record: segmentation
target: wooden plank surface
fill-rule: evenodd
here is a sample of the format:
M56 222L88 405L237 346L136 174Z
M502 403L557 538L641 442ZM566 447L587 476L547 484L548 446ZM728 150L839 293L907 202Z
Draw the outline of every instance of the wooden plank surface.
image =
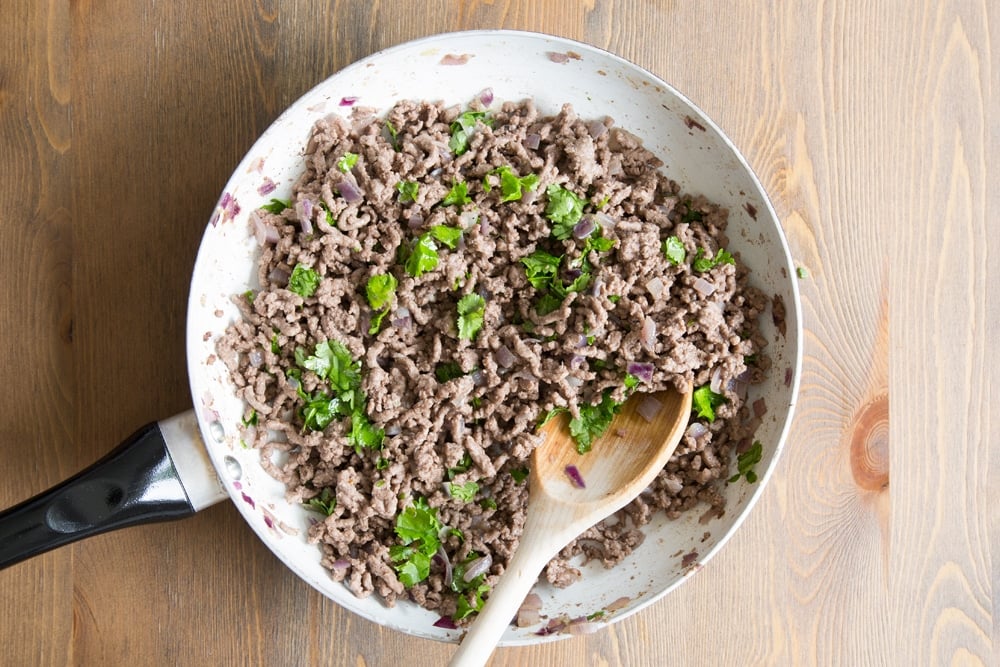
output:
M595 635L538 647L501 650L493 665L1000 665L1000 475L995 342L1000 336L1000 302L992 275L999 256L1000 5L990 0L778 3L670 2L639 0L444 2L264 1L243 3L8 0L0 49L0 383L6 390L0 429L0 506L11 505L70 475L146 421L184 410L189 404L182 343L188 281L202 229L233 166L279 112L314 84L363 55L416 37L456 29L502 27L543 31L587 41L631 59L676 85L721 125L742 150L770 192L797 261L810 275L801 282L806 331L802 394L785 455L762 501L725 549L688 583L650 608ZM220 504L184 522L136 528L88 540L0 572L0 664L9 665L441 665L451 648L393 633L344 612L301 582L260 545L232 507Z

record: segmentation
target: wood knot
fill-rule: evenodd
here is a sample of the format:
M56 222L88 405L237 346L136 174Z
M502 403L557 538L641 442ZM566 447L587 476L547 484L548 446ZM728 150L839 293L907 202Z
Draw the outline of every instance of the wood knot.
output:
M851 468L855 482L860 488L870 491L880 491L888 487L889 481L889 402L887 394L882 394L867 404L855 415L850 432L851 436L850 456Z

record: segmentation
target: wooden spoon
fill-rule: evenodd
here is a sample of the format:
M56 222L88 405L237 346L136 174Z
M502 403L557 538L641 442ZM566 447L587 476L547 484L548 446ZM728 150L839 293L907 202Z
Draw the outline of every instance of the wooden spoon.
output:
M569 432L566 415L551 420L543 429L547 439L533 452L530 476L530 493L525 523L517 550L450 663L452 667L484 665L544 567L559 551L587 529L626 505L647 488L672 455L688 423L692 398L690 390L682 394L668 390L652 395L662 405L650 422L637 411L644 401L650 401L649 395L637 394L627 401L603 437L595 441L590 452L580 455ZM585 485L582 489L571 478L568 467L574 465Z

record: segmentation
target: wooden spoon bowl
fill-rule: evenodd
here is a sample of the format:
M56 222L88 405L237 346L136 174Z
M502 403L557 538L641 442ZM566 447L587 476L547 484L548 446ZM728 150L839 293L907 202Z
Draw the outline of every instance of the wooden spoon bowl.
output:
M533 452L530 476L530 494L525 523L517 550L450 663L454 667L485 664L503 633L546 564L564 547L590 527L628 504L650 484L672 455L687 425L691 409L691 392L664 391L651 395L635 395L626 402L606 433L595 441L590 452L580 455L568 429L565 414L553 419L542 429L546 440ZM639 412L640 405L649 400L660 401L659 411L649 420Z

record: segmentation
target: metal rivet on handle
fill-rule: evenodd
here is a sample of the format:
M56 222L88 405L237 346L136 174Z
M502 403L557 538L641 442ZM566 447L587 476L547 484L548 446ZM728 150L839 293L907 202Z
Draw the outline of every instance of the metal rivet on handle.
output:
M242 476L242 468L239 462L233 457L228 455L224 457L224 462L227 472L233 480L239 481Z
M212 421L209 426L210 433L212 437L217 443L221 443L225 437L225 433L224 429L222 425L219 421Z

